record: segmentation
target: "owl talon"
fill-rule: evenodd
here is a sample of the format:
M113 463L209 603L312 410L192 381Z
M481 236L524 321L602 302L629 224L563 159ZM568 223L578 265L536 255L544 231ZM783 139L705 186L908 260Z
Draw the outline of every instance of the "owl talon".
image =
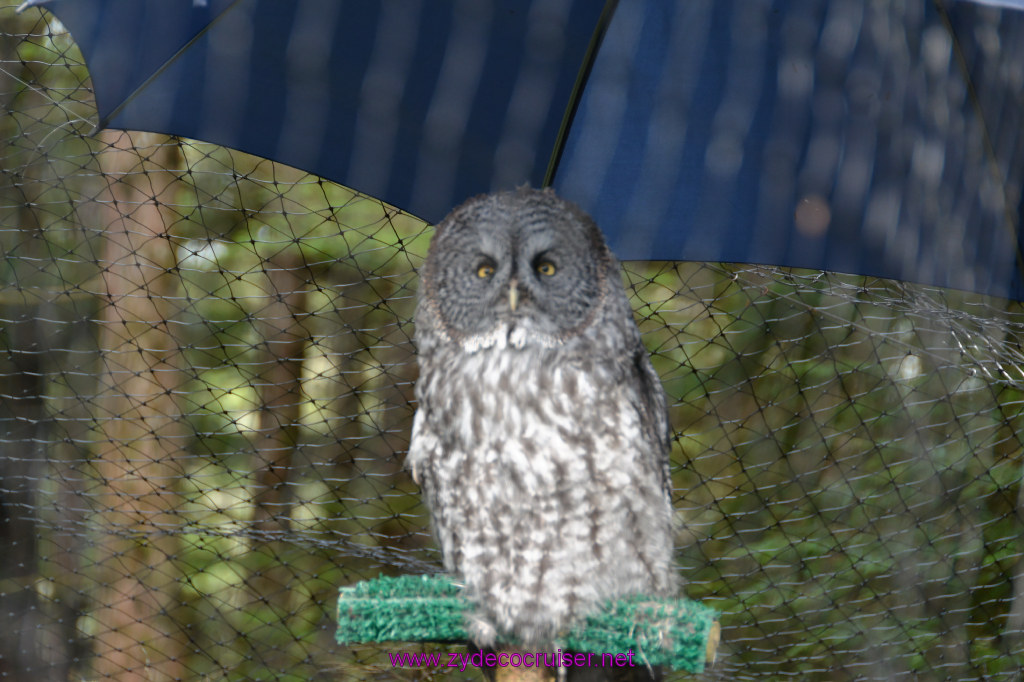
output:
M474 614L469 616L467 627L470 638L477 647L482 648L493 647L497 639L497 631L488 621L478 615Z

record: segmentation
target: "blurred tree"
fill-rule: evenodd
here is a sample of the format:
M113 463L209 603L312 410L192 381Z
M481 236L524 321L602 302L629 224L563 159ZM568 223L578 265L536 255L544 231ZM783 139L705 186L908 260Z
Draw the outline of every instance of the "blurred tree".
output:
M45 428L44 391L44 376L40 366L42 347L37 320L37 307L33 305L16 305L6 300L3 305L3 326L0 330L0 375L3 379L3 388L0 394L0 533L0 551L4 555L0 565L0 613L7 619L12 632L0 638L0 679L29 680L26 671L41 670L43 665L39 635L37 594L33 588L38 576L36 560L38 548L35 510L37 506L35 483L39 479L44 455L38 446L25 449L24 443L38 444L43 441L40 431Z
M98 217L106 235L101 271L105 301L100 322L101 395L95 400L95 471L104 488L101 498L101 537L96 548L94 572L99 589L92 617L95 624L95 674L123 682L185 679L186 639L174 615L179 604L180 502L176 486L185 473L184 437L176 395L183 387L181 344L172 323L178 283L172 237L176 216L170 207L177 179L173 170L181 165L176 143L163 136L109 131L99 135L103 147L96 157L106 183L106 200Z

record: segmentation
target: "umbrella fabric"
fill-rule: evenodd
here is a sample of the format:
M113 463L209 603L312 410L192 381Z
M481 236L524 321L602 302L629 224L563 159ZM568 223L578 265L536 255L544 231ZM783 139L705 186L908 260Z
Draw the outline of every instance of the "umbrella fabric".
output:
M229 146L314 172L433 221L466 197L483 191L549 182L594 215L621 258L752 262L872 275L1022 298L1019 235L1024 158L1020 93L1024 87L1024 12L969 2L864 3L860 0L625 0L605 6L592 0L501 0L341 2L336 0L58 0L47 5L73 33L93 74L101 126L165 132ZM585 58L595 36L603 39L592 63ZM577 110L573 85L585 82Z
M660 258L774 264L877 276L1021 298L1019 232L1024 166L1024 99L1024 12L963 2L864 3L858 0L720 1L700 2L621 2L593 69L553 185L567 197L583 205L611 235L612 248L624 259Z
M468 197L500 186L541 185L578 72L603 8L601 2L553 0L461 0L434 2L419 0L207 0L60 0L44 4L64 23L80 47L94 83L100 127L168 133L221 145L279 161L333 180L432 221Z

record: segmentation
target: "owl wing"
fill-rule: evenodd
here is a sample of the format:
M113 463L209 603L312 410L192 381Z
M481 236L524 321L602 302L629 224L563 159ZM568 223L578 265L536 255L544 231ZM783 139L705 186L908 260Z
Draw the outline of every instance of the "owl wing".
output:
M437 478L437 467L444 458L445 444L431 423L427 411L422 405L415 413L410 448L404 464L406 469L410 471L415 482L420 486L430 510L432 522L431 527L434 535L443 553L446 569L454 571L456 567L456 556L458 548L454 535L459 524L464 522L460 507L448 499Z
M651 453L651 459L661 479L662 486L671 501L672 489L669 456L671 448L671 433L668 418L666 396L658 375L652 365L646 349L639 341L633 354L631 366L627 371L632 375L626 384L634 388L629 398L639 413L645 449Z

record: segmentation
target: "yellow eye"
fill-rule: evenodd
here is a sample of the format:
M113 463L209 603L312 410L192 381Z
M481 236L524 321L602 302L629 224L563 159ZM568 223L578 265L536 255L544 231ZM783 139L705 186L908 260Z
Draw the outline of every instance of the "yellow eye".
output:
M537 267L537 272L542 275L547 276L551 276L555 274L556 268L552 263L546 261L541 263Z
M488 278L494 274L494 268L489 265L483 265L478 268L477 272L478 278Z

